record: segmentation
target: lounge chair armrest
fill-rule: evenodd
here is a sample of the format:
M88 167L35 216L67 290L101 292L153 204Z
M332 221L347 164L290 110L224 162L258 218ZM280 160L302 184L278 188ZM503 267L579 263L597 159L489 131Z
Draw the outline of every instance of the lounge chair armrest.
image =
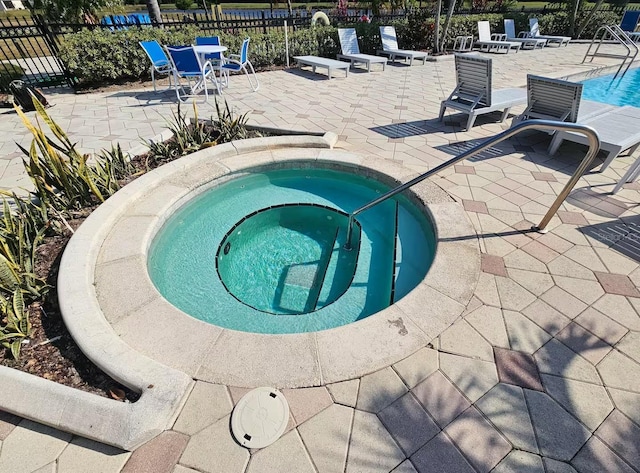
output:
M240 59L240 55L238 54L230 54L226 56L229 58L235 58L239 60Z
M518 37L519 38L530 38L532 37L530 32L526 32L522 31L523 32L519 32Z
M506 34L497 33L493 33L492 35L491 33L491 40L494 41L506 41Z

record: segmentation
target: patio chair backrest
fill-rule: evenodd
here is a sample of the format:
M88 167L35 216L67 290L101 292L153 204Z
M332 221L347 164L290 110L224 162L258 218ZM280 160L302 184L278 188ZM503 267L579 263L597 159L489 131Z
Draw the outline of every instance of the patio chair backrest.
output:
M631 11L629 10L624 13L620 24L620 28L624 31L629 32L635 32L638 22L640 18L640 10Z
M169 62L169 59L159 43L155 40L150 41L142 41L139 43L149 58L153 66L158 67L166 66Z
M582 84L561 80L531 75L527 75L527 86L528 104L527 108L529 115L546 117L575 123L577 119L583 86Z
M504 25L505 33L508 39L516 38L515 27L514 20L512 19L504 19Z
M186 47L182 46L168 46L167 49L173 65L178 74L193 73L200 72L203 70L197 55L191 46Z
M388 51L397 50L399 49L396 34L395 27L391 26L379 26L380 33L383 50Z
M196 45L211 45L220 46L220 36L213 36L211 37L196 37ZM206 56L209 59L217 60L221 60L221 53L213 53Z
M251 38L246 38L243 42L240 52L240 62L241 64L245 64L248 60L248 50L250 39Z
M478 24L478 31L479 41L483 42L490 41L491 41L491 34L490 25L489 21L479 21Z
M457 93L458 97L471 101L478 101L479 104L491 106L492 72L492 60L489 58L484 58L477 56L462 55L456 54L455 60L457 87Z
M342 53L343 55L360 54L358 42L356 32L354 28L339 28L338 32Z
M530 33L531 37L536 37L540 36L538 21L536 18L531 18L529 19Z

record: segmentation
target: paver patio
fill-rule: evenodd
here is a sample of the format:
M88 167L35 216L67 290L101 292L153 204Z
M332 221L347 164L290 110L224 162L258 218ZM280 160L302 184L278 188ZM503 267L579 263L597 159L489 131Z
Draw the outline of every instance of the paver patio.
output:
M620 157L603 174L589 174L582 178L544 235L520 231L539 221L584 154L584 148L565 144L556 157L547 156L548 135L532 132L507 141L432 180L465 206L483 253L482 272L474 294L463 316L431 343L403 361L359 379L318 387L283 391L292 409L286 435L265 449L250 452L234 442L229 431L229 414L246 389L198 382L172 428L131 454L0 412L0 472L299 472L629 472L640 471L640 234L640 185L628 184L615 197L608 194L634 158ZM483 116L469 132L461 132L462 116L447 115L444 125L437 122L439 103L454 87L452 60L407 67L387 67L386 72L358 73L327 80L309 73L279 71L260 74L260 92L250 93L245 78L234 77L224 97L240 112L250 111L251 124L309 131L334 131L341 137L338 146L354 153L386 158L423 173L479 140L503 130L508 124L495 124L496 116ZM51 93L52 115L86 153L119 141L125 150L161 132L175 100L172 93L156 94L146 89L83 94ZM526 72L557 77L607 64L580 65L586 45L573 45L505 56L493 55L494 88L524 85ZM29 186L14 141L26 146L31 139L15 114L0 113L0 186L9 189ZM213 110L209 104L200 106L201 116Z

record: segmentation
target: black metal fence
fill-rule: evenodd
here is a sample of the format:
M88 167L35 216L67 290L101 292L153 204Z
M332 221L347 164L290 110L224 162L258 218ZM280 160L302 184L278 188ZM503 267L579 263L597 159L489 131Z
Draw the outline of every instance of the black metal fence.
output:
M7 92L9 81L21 77L33 86L44 87L63 85L74 86L76 81L59 58L58 46L62 38L66 35L86 29L102 29L115 30L131 28L158 27L168 29L180 28L186 25L194 25L206 32L225 32L233 34L242 31L265 34L271 31L284 31L285 20L288 28L293 29L309 27L312 13L305 10L297 10L291 15L285 10L258 10L222 12L218 11L209 12L201 10L199 11L162 13L162 24L151 24L146 14L133 14L128 16L112 15L99 24L80 23L76 24L47 22L37 15L25 18L5 19L0 18L0 92ZM332 23L345 24L358 22L364 12L351 10L348 16L340 17L332 16ZM560 4L550 4L542 9L529 9L525 6L512 12L539 13L550 13L561 9ZM406 18L407 12L379 16L375 19L381 23ZM456 14L495 13L500 11L489 9L458 10ZM626 9L640 9L640 5L629 4ZM623 10L606 4L604 10Z

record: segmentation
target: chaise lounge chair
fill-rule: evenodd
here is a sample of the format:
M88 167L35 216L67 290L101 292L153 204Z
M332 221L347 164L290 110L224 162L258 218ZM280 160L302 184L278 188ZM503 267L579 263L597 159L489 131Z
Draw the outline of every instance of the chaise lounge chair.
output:
M475 47L479 47L480 51L489 52L493 50L497 52L503 50L508 54L511 49L515 49L516 53L521 47L521 43L519 42L505 41L506 35L502 34L491 34L490 27L490 23L487 21L478 21L478 32L479 40L475 42Z
M337 55L338 60L343 59L350 62L352 66L356 66L358 64L365 64L367 67L367 71L370 72L371 64L374 63L381 63L384 70L388 59L381 57L372 55L362 54L360 52L356 33L354 28L339 28L338 32L342 53Z
M504 19L504 25L506 40L510 42L517 42L521 43L522 49L531 49L544 48L547 42L545 39L525 37L516 37L515 30L514 19Z
M640 145L640 109L630 106L614 108L589 118L579 120L580 124L588 125L596 131L600 138L600 149L606 151L608 155L598 171L603 172L621 152L628 149L631 156ZM570 141L582 144L588 144L585 136L565 131L557 131L554 136L548 148L549 154L554 155L564 141ZM638 174L638 163L636 160L614 189L614 193L618 191L626 181L633 180Z
M567 81L531 75L527 75L527 107L523 113L514 119L512 125L524 120L531 119L541 119L561 121L576 122L581 99L583 85L579 83L575 83Z
M394 26L380 26L380 33L383 50L378 50L376 54L387 55L392 62L397 57L409 59L409 65L412 65L414 59L422 59L424 64L426 64L426 60L428 56L428 53L424 52L409 50L405 50L399 49L397 41L396 32Z
M560 47L561 45L567 46L572 38L564 36L549 36L540 34L539 29L538 20L534 18L529 19L530 31L527 36L534 38L547 40L547 45L556 44Z
M448 98L441 102L439 118L442 122L446 108L452 108L468 115L466 130L470 129L473 125L477 116L502 109L501 123L506 118L511 107L526 103L527 97L525 89L517 88L493 90L491 85L492 75L492 59L466 55L455 55L455 61L457 86Z

